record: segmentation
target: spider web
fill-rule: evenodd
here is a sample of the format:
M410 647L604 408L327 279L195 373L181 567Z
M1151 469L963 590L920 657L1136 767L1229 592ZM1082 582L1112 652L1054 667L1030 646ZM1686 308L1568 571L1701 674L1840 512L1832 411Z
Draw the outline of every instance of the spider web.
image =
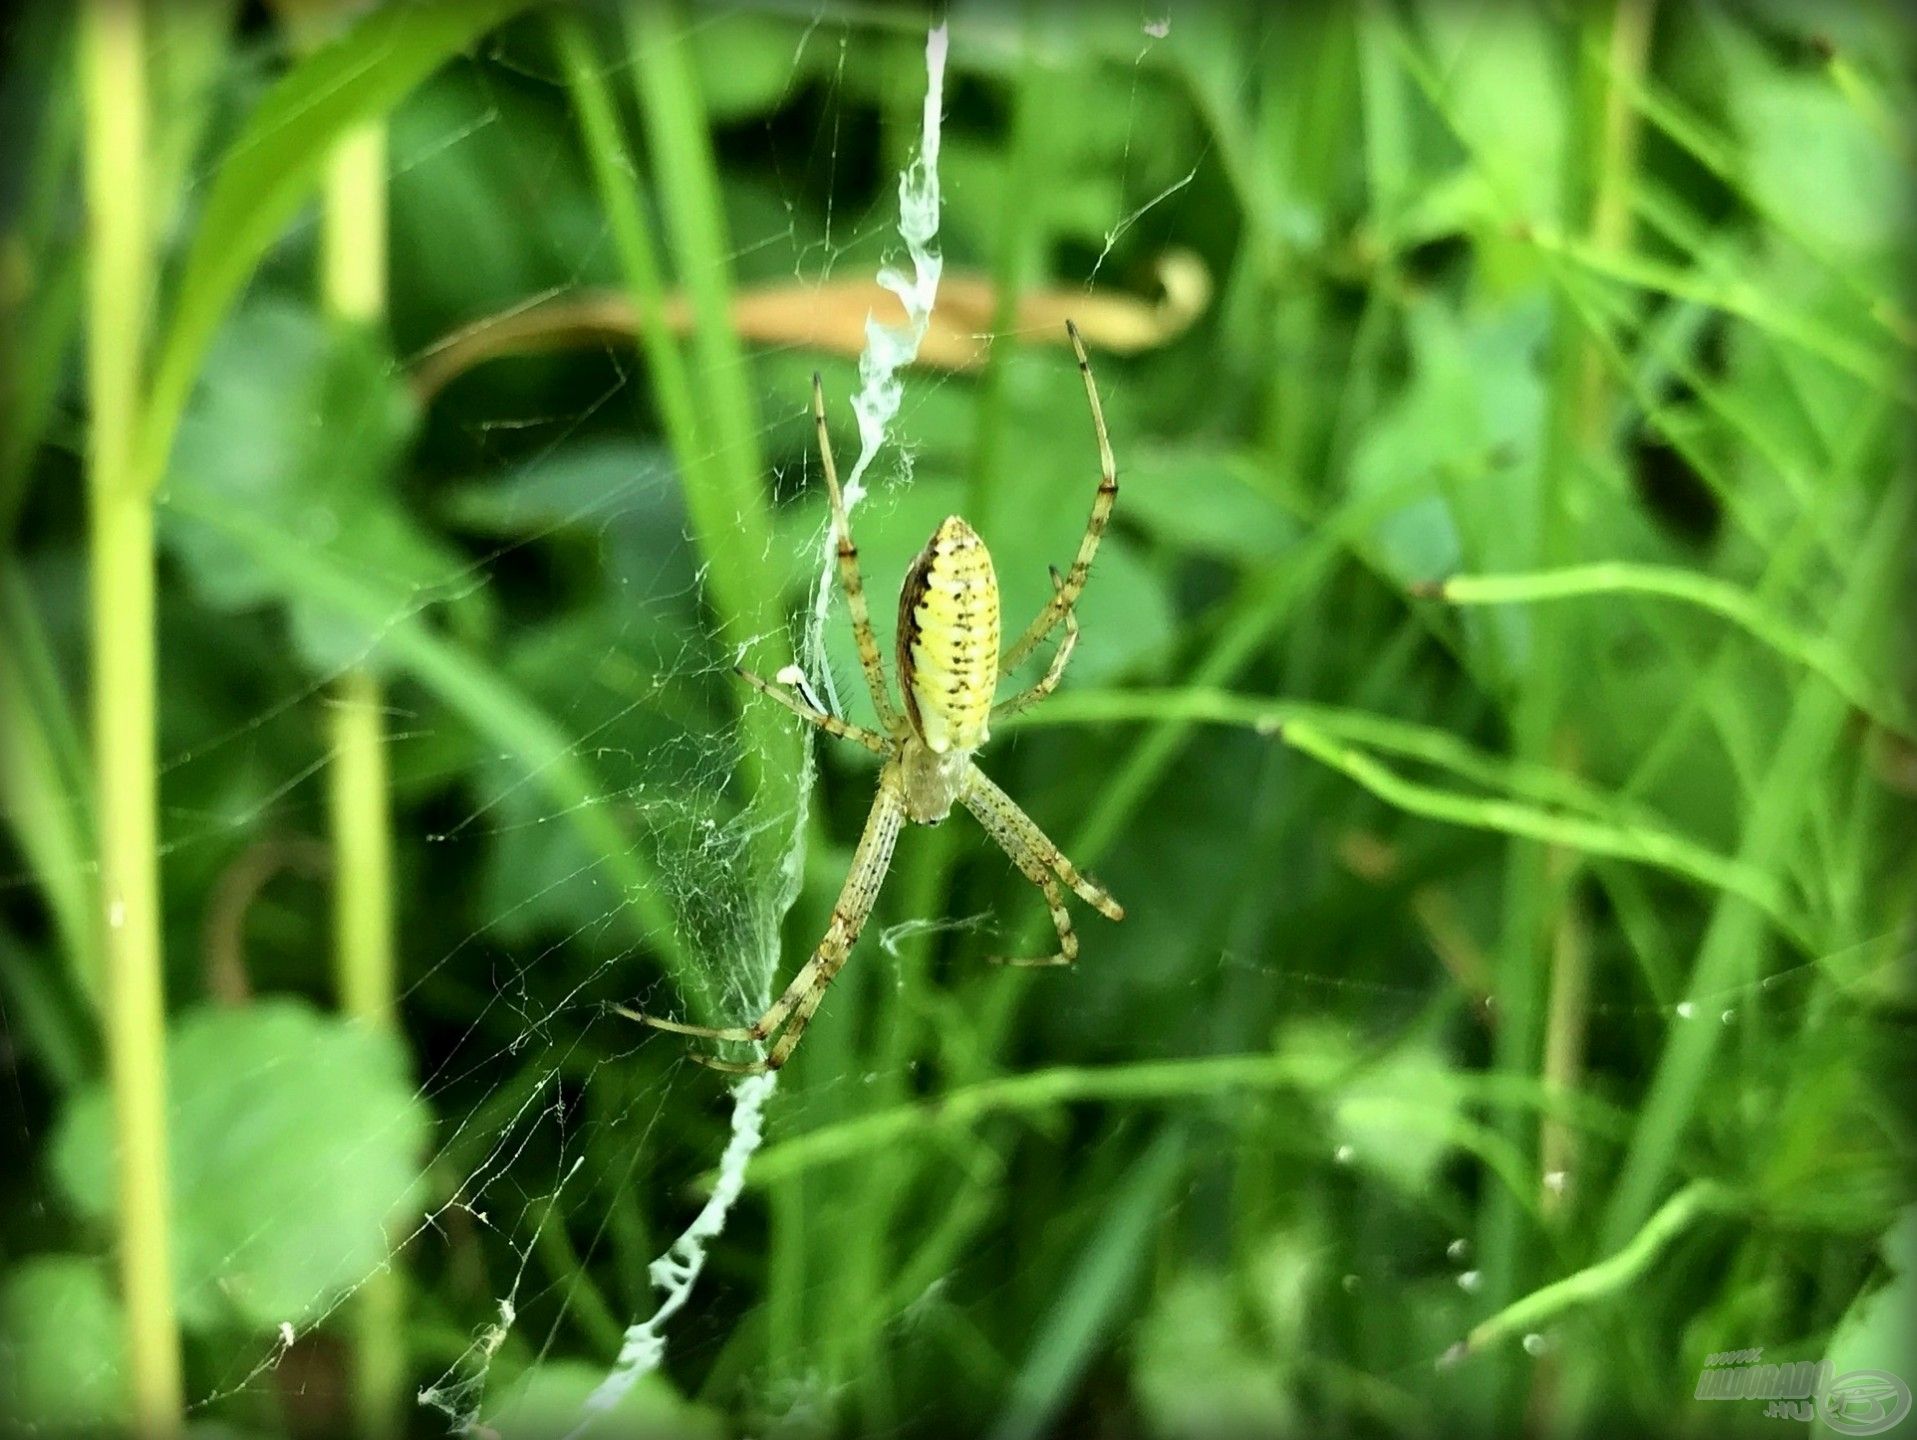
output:
M298 686L270 680L228 723L164 754L164 792L205 797L166 816L167 863L243 869L265 849L264 876L226 918L247 941L253 1004L282 1025L287 1052L247 1052L241 1089L312 1085L297 1066L356 1040L325 1034L269 953L324 917L296 894L301 838L324 833L313 718L335 704L335 683L433 619L480 651L523 626L505 671L544 696L557 748L521 747L411 682L391 686L385 738L423 888L402 904L429 912L439 885L485 923L461 935L407 922L404 1013L430 1015L434 1038L376 1098L377 1120L332 1153L339 1170L411 1144L430 1157L369 1254L363 1235L281 1240L313 1261L285 1290L310 1302L267 1325L258 1307L191 1317L219 1359L189 1399L196 1418L338 1377L328 1346L395 1271L428 1271L462 1302L417 1298L427 1353L418 1400L447 1430L499 1430L527 1385L550 1384L552 1433L582 1433L606 1415L676 1414L658 1369L670 1357L699 1368L722 1358L730 1276L706 1273L717 1239L735 1224L749 1265L764 1261L738 1198L760 1145L783 1124L772 1075L724 1085L606 1007L638 998L649 1009L680 1010L632 891L651 883L682 949L728 1018L758 1014L819 928L799 897L830 893L843 872L808 807L817 762L808 736L794 806L740 800L738 778L750 761L726 654L696 624L708 576L688 547L672 456L615 436L648 382L624 341L532 395L475 376L498 415L436 443L469 459L450 512L476 542L465 557L383 591L377 564L420 575L404 544L341 552L380 610L375 647L356 639ZM772 144L781 166L735 219L728 264L815 285L876 270L905 313L902 325L869 318L855 378L842 365L826 392L835 437L857 426L845 500L869 519L912 511L918 425L959 387L913 361L938 301L946 30L911 35L916 127L903 168L859 183L842 90L849 49L871 37L821 15L793 24L784 85L823 96L803 144ZM559 161L538 142L514 143L532 95L561 84L545 58L501 47L402 116L390 160L397 206L487 145L498 192L539 204ZM1274 936L1227 926L1200 946L1209 967L1248 994L1274 989L1349 1052L1416 1032L1437 988L1274 962ZM1651 1023L1722 1027L1810 1008L1820 975L1889 969L1909 940L1892 936L1694 994L1643 998L1636 984L1611 977L1590 1002L1591 1045L1622 1043ZM783 517L759 562L810 596L789 637L801 671L838 713L865 719L837 605L832 547L812 460L777 478ZM1149 111L1130 119L1152 50L1178 35L1167 19L1140 23L1122 157L1124 207L1103 217L1083 268L1095 277L1226 163L1208 138L1184 144L1168 170L1132 153L1154 142ZM236 1287L268 1238L306 1222L331 1182L305 1171L292 1192L267 1192L210 1237L202 1268ZM806 345L773 346L755 380L756 449L790 458L810 445ZM1346 1290L1382 1296L1435 1275L1471 1296L1481 1272L1462 1232L1437 1257L1387 1252L1343 1277ZM603 220L556 240L526 304L563 297L605 273L611 238ZM1328 1163L1400 1165L1404 1135L1358 1103ZM542 597L575 565L611 576L592 625L574 632ZM1269 736L1235 735L1213 753L1268 798L1278 784ZM637 871L579 840L587 815L609 804L630 820ZM909 916L867 942L873 966L929 929L993 925L990 916ZM1079 674L1152 673L1150 652L1101 662L1100 585L1093 584ZM324 551L360 521L349 509L302 514L300 541ZM1389 884L1407 862L1354 833L1347 868ZM309 655L324 655L341 627L322 605L287 618ZM1177 944L1176 917L1133 915L1140 964ZM314 237L307 227L260 289L296 283ZM802 1387L768 1403L800 1429L826 1402ZM228 534L195 559L184 536L174 566L214 570L240 541ZM258 594L221 594L199 573L184 609L259 602ZM625 1286L607 1296L582 1278L585 1262L611 1254ZM938 1308L937 1279L896 1307L901 1328ZM1002 30L976 20L968 31L993 65L1011 45ZM266 305L249 308L247 340L274 340L283 321ZM1069 541L1089 487L1065 495L1057 534ZM189 493L162 497L184 524L209 521ZM827 200L818 230L791 217L821 185ZM1143 569L1114 534L1100 570ZM710 1176L705 1189L658 1197L663 1177ZM866 578L880 610L898 571L872 565ZM481 218L472 262L516 275L512 259L483 253ZM825 1093L856 1107L861 1078L849 1073ZM1226 69L1227 88L1273 57L1246 55ZM1451 917L1430 913L1424 931L1443 955ZM1034 568L1012 610L1037 602L1045 577ZM286 628L264 627L248 641L268 657ZM864 773L849 765L839 780L862 806ZM1258 1044L1219 1017L1228 1049ZM52 1143L78 1156L70 1118ZM74 1158L70 1186L93 1183ZM623 83L629 55L604 72Z

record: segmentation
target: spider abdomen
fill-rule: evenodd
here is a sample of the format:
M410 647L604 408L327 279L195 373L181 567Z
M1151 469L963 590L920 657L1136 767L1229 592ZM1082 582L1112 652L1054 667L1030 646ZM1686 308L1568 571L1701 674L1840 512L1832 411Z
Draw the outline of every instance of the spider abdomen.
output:
M901 686L911 724L933 753L976 750L988 737L988 720L996 688L1000 641L1000 599L992 560L983 542L962 518L951 515L938 528L909 570L900 597L898 652Z

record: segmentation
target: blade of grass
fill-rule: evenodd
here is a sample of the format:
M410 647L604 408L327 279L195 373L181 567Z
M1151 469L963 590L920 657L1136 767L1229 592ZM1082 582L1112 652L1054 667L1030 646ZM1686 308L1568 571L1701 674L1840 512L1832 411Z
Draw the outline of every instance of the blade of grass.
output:
M1025 1361L1012 1380L1004 1411L991 1431L992 1440L1031 1440L1048 1432L1095 1353L1117 1323L1117 1313L1134 1286L1183 1166L1188 1142L1181 1127L1163 1130L1132 1168L1124 1186L1098 1215L1097 1230L1042 1323Z
M127 1377L133 1428L146 1435L173 1434L181 1424L183 1398L179 1328L175 1309L167 1145L166 1028L159 863L154 530L151 500L138 475L134 443L156 266L148 214L145 14L137 0L90 0L81 17L79 80L85 115L85 178L89 260L87 357L93 717L104 969L101 993L116 1145L118 1264L127 1341Z
M1571 1309L1613 1298L1645 1275L1675 1240L1707 1214L1733 1209L1735 1199L1728 1190L1712 1181L1697 1181L1677 1193L1647 1219L1634 1236L1605 1259L1525 1295L1472 1328L1465 1340L1445 1358L1451 1360L1484 1350L1507 1339L1545 1327Z
M727 256L714 164L695 78L676 31L641 37L638 32L660 21L649 6L629 16L643 57L639 83L667 191L666 200L682 282L692 305L696 369L689 369L665 322L665 286L657 245L637 181L641 171L624 134L588 30L574 15L555 16L553 41L576 106L582 139L636 312L652 384L680 470L693 537L706 566L708 601L718 634L764 674L776 669L786 656L777 638L781 610L770 554L771 522L744 359L728 320ZM811 752L772 705L751 703L739 686L742 726L741 767L749 796L775 813L802 813ZM783 863L787 839L780 826L763 828L767 873ZM697 1010L697 992L684 997Z
M1209 1056L1097 1066L1061 1066L1001 1077L950 1090L937 1097L864 1113L768 1146L755 1160L747 1178L752 1188L771 1188L816 1168L886 1151L914 1139L936 1141L971 1128L990 1115L1036 1113L1082 1103L1116 1105L1225 1099L1286 1090L1333 1095L1351 1076L1343 1071L1330 1073L1316 1057L1258 1053ZM1451 1077L1462 1095L1480 1105L1545 1111L1598 1135L1621 1136L1629 1132L1629 1115L1592 1096L1548 1095L1528 1077L1460 1074Z
M1806 667L1880 725L1908 739L1917 739L1917 731L1896 694L1880 691L1836 643L1794 625L1741 588L1714 577L1665 566L1624 562L1604 562L1536 572L1451 577L1431 587L1432 593L1448 603L1461 606L1539 602L1604 595L1639 594L1672 599L1697 606L1730 621L1783 658Z
M722 625L733 640L780 660L761 639L780 622L775 568L767 563L773 547L759 435L746 360L730 321L729 243L705 107L689 50L686 21L672 5L662 3L634 6L626 13L634 48L632 73L661 190L662 207L678 273L693 314L691 386L704 424L700 433L710 454L709 492L688 496L689 505L705 519L702 528ZM661 314L657 293L635 296L655 318ZM791 745L784 742L767 752L772 757L788 755Z
M1672 833L1638 824L1610 824L1580 816L1556 814L1535 806L1444 791L1405 779L1356 748L1341 744L1308 722L1286 726L1282 738L1293 748L1341 772L1383 800L1413 814L1600 856L1629 860L1660 868L1749 902L1802 948L1808 948L1805 922L1791 912L1781 886L1761 869L1727 858Z
M94 875L98 845L91 800L93 789L80 724L73 713L46 634L24 580L15 567L0 572L0 692L7 700L0 708L0 792L8 822L52 918L67 968L67 984L85 1012L98 1009L103 981Z
M1674 1023L1668 1031L1640 1112L1640 1123L1608 1201L1600 1229L1601 1244L1614 1249L1643 1222L1679 1153L1723 1033L1722 1025ZM1798 692L1746 820L1736 863L1764 874L1781 873L1800 842L1802 813L1843 730L1844 709L1827 690L1809 689ZM1876 512L1862 532L1863 543L1834 616L1833 634L1841 644L1885 624L1913 504L1908 474L1891 478ZM1761 912L1735 893L1720 897L1713 909L1687 987L1688 997L1699 998L1724 991L1749 976L1762 952Z

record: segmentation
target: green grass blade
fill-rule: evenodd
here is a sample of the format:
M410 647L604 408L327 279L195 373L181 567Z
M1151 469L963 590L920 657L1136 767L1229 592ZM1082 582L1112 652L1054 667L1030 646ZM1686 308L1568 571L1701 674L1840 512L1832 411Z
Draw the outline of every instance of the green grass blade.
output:
M1790 623L1743 589L1714 577L1671 567L1625 562L1604 562L1536 572L1451 577L1431 587L1439 599L1460 606L1538 602L1600 595L1637 594L1673 599L1705 609L1733 623L1785 659L1805 667L1832 686L1844 699L1886 728L1908 738L1917 738L1917 731L1897 695L1879 690L1834 642Z

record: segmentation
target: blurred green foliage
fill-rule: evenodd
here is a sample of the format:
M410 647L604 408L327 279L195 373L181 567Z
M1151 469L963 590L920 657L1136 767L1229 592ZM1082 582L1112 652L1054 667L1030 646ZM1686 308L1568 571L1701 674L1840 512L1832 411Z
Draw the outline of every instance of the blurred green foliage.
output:
M978 960L1044 938L1043 909L1002 858L963 824L907 834L876 920L783 1079L748 1191L654 1376L601 1433L1508 1433L1528 1414L1574 1433L1618 1423L1742 1434L1761 1410L1691 1400L1705 1354L1737 1347L1917 1376L1909 1335L1912 806L1909 658L1911 26L1893 6L1525 7L1426 1L1371 7L1203 5L1158 27L1094 7L963 7L953 12L940 241L948 262L1013 289L1143 289L1168 246L1198 255L1217 297L1192 329L1134 357L1093 351L1125 488L1080 613L1085 635L1055 706L1005 724L983 764L1127 905L1123 926L1087 920L1077 972L1005 973ZM714 575L757 575L799 617L815 593L824 516L807 401L820 369L844 470L855 363L796 344L759 346L727 377L683 345L695 399L740 382L760 427L685 450L639 349L606 339L492 360L421 406L408 373L456 331L553 296L626 284L547 12L496 1L379 6L311 55L250 6L152 7L161 295L147 434L161 536L160 722L175 1255L195 1430L306 1434L343 1424L356 1291L388 1266L405 1277L399 1349L423 1434L455 1418L510 1436L563 1434L653 1294L646 1267L691 1217L727 1133L721 1083L604 1006L755 1008L788 836L801 890L780 928L780 984L822 932L872 788L870 757L822 746L808 815L764 799ZM70 15L48 4L10 16L0 246L0 759L0 991L9 1064L0 1409L56 1433L124 1415L112 1252L112 1119L102 1085L86 699L85 399L75 344L85 252ZM660 103L709 130L724 246L688 255L660 219L672 284L721 273L733 289L869 275L897 254L893 196L918 135L923 19L904 6L669 12L695 84L663 103L636 34L606 9L580 11L628 137L646 216L684 173L656 174ZM894 585L944 514L980 524L1014 618L1036 611L1082 528L1098 465L1077 375L1055 337L1008 329L980 375L918 371L855 528L887 649ZM326 830L329 686L362 666L388 682L403 1026L386 1038L334 1015L327 881L272 868L234 905L234 876ZM390 322L375 335L329 318L315 293L315 178L345 124L385 123L391 200ZM1447 606L1431 582L1618 561L1727 584L1760 625L1601 577L1569 597ZM770 546L703 522L688 488L758 453ZM1587 1287L1518 1344L1453 1349L1505 1305L1580 1274ZM1640 1266L1600 1268L1697 1180L1715 1197ZM871 720L841 606L824 648L847 715ZM213 952L237 935L248 994L219 994ZM1872 713L1829 681L1856 672Z

